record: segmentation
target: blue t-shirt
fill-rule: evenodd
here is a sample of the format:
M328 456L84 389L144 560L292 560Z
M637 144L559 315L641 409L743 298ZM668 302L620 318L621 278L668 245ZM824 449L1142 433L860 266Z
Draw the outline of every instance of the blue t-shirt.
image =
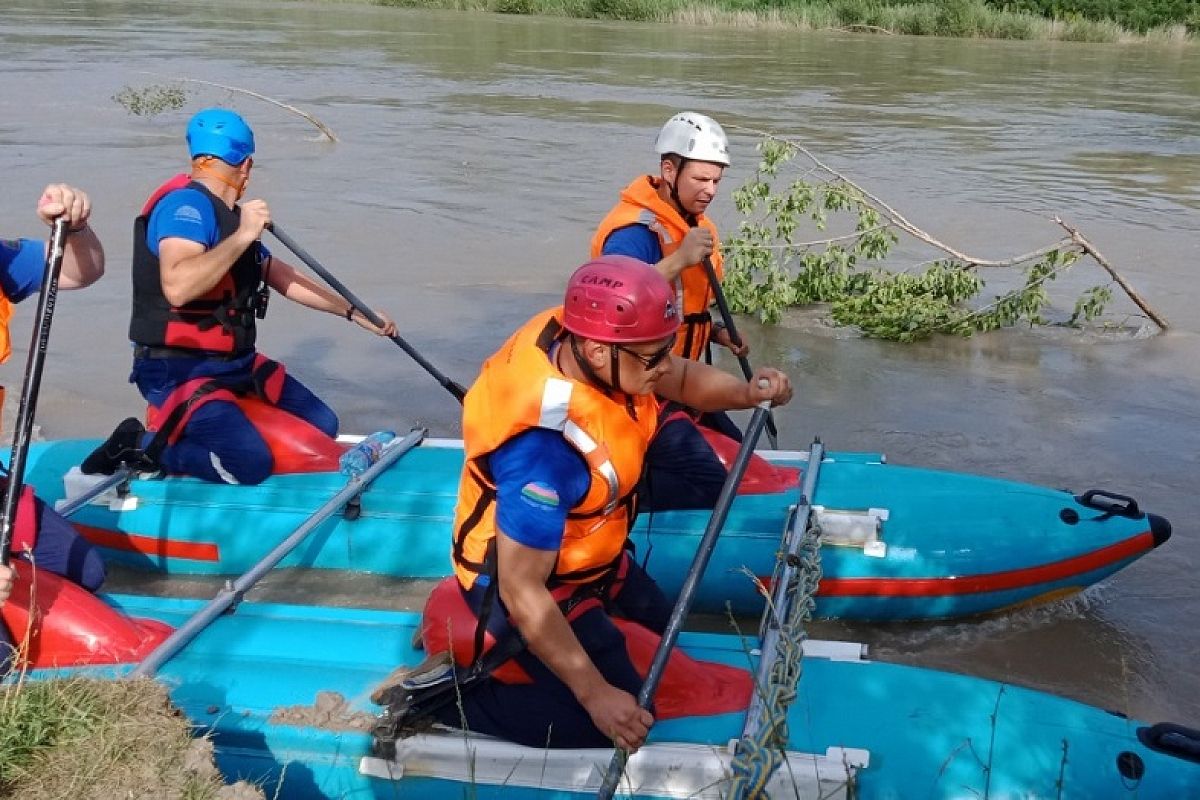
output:
M159 256L159 243L166 238L179 238L198 243L210 250L221 241L215 210L209 197L198 189L182 188L168 193L160 199L151 212L147 225L147 245L155 256ZM258 243L264 260L270 252L260 243Z
M559 550L569 511L583 499L590 485L589 469L582 456L563 437L561 431L538 428L526 431L504 443L489 458L490 469L497 488L496 520L499 529L508 537L527 547L547 551Z
M0 287L11 302L17 303L40 290L45 268L45 245L41 240L20 239L16 240L0 240Z
M663 257L661 246L658 236L647 226L637 223L614 230L605 241L602 250L602 255L623 255L635 258L652 265L657 264Z

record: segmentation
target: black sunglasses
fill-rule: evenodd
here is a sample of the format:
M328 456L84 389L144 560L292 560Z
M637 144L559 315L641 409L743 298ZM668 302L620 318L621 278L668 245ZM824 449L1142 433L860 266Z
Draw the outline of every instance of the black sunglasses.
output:
M612 344L615 349L628 354L640 362L645 369L649 370L653 369L664 361L671 353L675 343L675 338L673 335L670 340L660 349L648 355L644 355L618 344Z

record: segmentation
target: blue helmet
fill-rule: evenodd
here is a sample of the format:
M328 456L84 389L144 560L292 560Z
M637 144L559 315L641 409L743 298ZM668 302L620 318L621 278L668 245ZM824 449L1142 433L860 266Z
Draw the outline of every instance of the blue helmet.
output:
M189 122L186 135L191 158L202 156L213 156L233 166L239 165L254 153L255 148L253 132L244 120L237 114L229 110L220 108L209 108L196 113Z

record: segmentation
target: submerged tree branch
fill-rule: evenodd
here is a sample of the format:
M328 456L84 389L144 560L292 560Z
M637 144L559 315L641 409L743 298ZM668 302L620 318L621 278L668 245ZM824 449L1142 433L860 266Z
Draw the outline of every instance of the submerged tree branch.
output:
M323 135L331 142L339 141L338 137L321 121L314 116L294 106L254 91L242 88L205 80L185 77L174 77L176 81L196 83L250 96L278 106L307 120L320 130Z
M819 245L826 245L844 241L859 239L874 232L884 229L888 226L878 225L867 229L825 239L787 243L778 245L757 245L760 249L785 251L790 250L807 250Z
M1076 229L1065 222L1057 214L1051 219L1070 233L1070 239L1093 258L1102 268L1106 270L1129 297L1162 331L1166 331L1169 326L1165 318L1156 312L1096 248L1093 244Z
M851 187L865 198L896 226L918 239L973 267L1010 267L1042 256L1072 241L1068 238L1026 254L1004 259L987 259L967 254L936 238L913 223L896 209L842 173L826 164L805 147L796 141L759 130L730 124L731 129L743 130L787 145L802 153L820 169L844 184Z
M763 138L781 143L803 154L820 170L859 193L883 216L899 229L971 267L1005 268L1041 258L1066 246L1077 246L1096 261L1110 275L1132 301L1163 331L1169 329L1166 320L1151 307L1085 236L1056 216L1051 219L1068 232L1070 236L1030 252L1003 259L982 258L961 251L933 236L916 225L896 209L842 173L825 163L800 143L792 139L778 136L769 132L737 125L729 125L725 127L747 132Z

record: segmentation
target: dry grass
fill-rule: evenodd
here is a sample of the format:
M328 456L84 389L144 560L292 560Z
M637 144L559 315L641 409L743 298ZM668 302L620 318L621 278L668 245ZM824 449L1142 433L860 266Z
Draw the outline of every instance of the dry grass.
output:
M36 800L67 798L74 800L219 800L223 798L263 798L261 791L243 784L228 788L213 763L211 742L191 736L191 724L171 705L165 688L151 680L107 681L78 677L41 681L20 681L0 688L0 796Z

